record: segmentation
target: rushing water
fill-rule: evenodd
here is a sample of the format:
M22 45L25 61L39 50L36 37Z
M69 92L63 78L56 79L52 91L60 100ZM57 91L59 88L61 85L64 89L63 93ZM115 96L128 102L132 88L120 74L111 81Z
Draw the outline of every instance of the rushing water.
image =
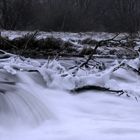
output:
M47 106L45 102L43 102L41 95L41 89L45 84L43 80L39 74L35 73L19 72L15 75L10 74L4 71L1 71L0 74L0 100L0 124L2 124L6 126L12 125L16 122L20 121L31 125L36 125L49 118L51 114L47 108Z
M125 139L130 140L134 139L139 140L140 134L140 123L139 119L140 117L139 98L138 102L125 97L120 97L103 92L91 91L93 92L87 92L77 95L71 95L66 89L72 88L76 85L81 84L99 84L112 87L110 88L123 88L139 95L140 89L139 76L130 71L120 69L115 73L110 76L110 71L101 72L94 74L93 68L91 71L79 70L76 76L71 76L72 70L67 70L56 61L45 64L43 61L39 63L34 61L27 61L23 62L16 59L9 62L5 61L2 65L3 69L0 70L0 140L86 140L84 139L93 140L115 140L121 140ZM22 69L15 72L15 66ZM69 67L71 66L66 64L66 62L60 62ZM138 64L136 60L134 64Z

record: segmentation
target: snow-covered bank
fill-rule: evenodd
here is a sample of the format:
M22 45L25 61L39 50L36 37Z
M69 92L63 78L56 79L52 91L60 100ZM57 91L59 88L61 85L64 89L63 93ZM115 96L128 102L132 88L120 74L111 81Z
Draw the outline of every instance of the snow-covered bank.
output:
M121 33L123 34L118 34L99 32L74 33L60 32L38 32L12 31L1 31L0 39L1 45L1 49L6 51L12 53L23 56L33 58L42 58L46 59L50 56L52 57L56 56L69 57L75 56L76 57L84 57L90 54L96 47L98 48L94 54L93 53L94 56L103 57L107 57L112 56L116 58L134 58L138 57L139 43L139 37L137 37L132 41L131 37L127 34Z
M100 32L92 32L78 33L62 32L39 32L38 36L37 34L37 39L47 38L51 36L54 36L56 38L61 38L66 41L71 40L77 41L80 40L87 38L92 38L98 40L111 38L114 35L116 35L112 33L108 34L110 33ZM10 31L2 30L1 32L1 36L4 37L6 37L10 39L11 40L15 39L16 38L20 38L29 33L30 33L30 34L35 32L23 31ZM127 35L125 34L121 35L123 36Z
M54 61L42 60L42 61L30 59L22 59L16 56L9 58L0 60L0 91L1 89L0 98L0 140L41 140L86 140L84 139L93 140L125 140L139 140L140 134L140 107L139 109L140 102L139 98L140 94L140 82L139 84L140 77L137 72L133 71L130 67L126 67L127 65L139 71L140 63L139 57L138 59L120 62L116 61L111 63L105 70L101 70L96 67L92 66L88 68L76 69L78 68L68 69L73 65L78 64L78 62L74 64L71 60L67 61L63 60L59 61L53 60ZM73 89L73 88L82 86L87 84L108 87L112 89L120 89L126 91L121 97L113 93L97 91L84 92L80 94L70 94L69 90ZM122 63L127 64L125 67L121 67Z

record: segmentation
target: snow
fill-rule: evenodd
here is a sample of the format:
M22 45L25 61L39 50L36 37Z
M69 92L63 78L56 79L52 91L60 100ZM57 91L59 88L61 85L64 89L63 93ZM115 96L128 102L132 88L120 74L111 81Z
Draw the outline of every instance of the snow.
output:
M112 33L108 34L110 33L98 32L94 32L78 33L74 33L64 32L66 33L62 32L42 32L40 31L37 36L37 39L41 39L45 38L44 39L48 37L61 38L65 41L66 41L70 40L75 42L79 40L82 40L88 38L92 38L96 40L107 39L107 38L111 38L114 34ZM16 39L14 38L19 38L23 37L23 36L28 34L32 34L34 32L22 31L7 31L3 30L2 32L1 30L1 35L2 37L6 37L10 39L11 40ZM123 36L122 34L121 36Z
M69 66L74 65L71 60L62 60L58 61L54 60L44 60L22 59L17 56L12 56L11 58L0 60L0 82L0 89L6 90L6 94L0 93L0 140L73 140L86 140L84 139L93 140L133 140L139 140L140 134L140 99L139 101L140 93L140 77L133 71L119 67L121 63L125 63L138 70L140 62L139 58L132 60L127 60L120 62L117 61L110 63L106 69L102 71L94 67L79 69L75 68L69 70ZM78 94L71 94L69 90L80 86L87 85L96 85L106 87L116 90L123 90L127 92L120 96L113 93L97 91L89 91ZM16 84L4 84L4 81L9 82L13 82ZM131 97L126 97L127 93ZM31 70L34 72L27 72ZM72 64L67 64L68 62ZM119 68L115 71L113 70Z
M63 43L68 45L63 45L67 47L68 46L68 50L66 51L68 54L70 56L87 54L89 51L90 50L95 48L96 44L98 41L112 39L113 37L117 37L113 40L121 40L122 44L121 42L120 45L115 41L110 41L110 44L108 41L108 45L105 45L103 42L102 44L97 50L97 54L93 55L94 57L112 58L116 59L117 58L125 58L130 59L138 57L139 41L137 41L137 43L134 49L129 46L129 48L124 46L123 44L126 44L127 40L126 37L129 35L125 33L122 33L117 36L115 33L95 32L76 33L62 32L44 32L38 31L34 38L34 39L39 42L44 44L43 41L46 41L51 38L52 39L54 39L54 41L58 41L58 42L62 43L62 47ZM2 37L3 37L8 41L12 43L10 44L15 44L15 41L22 39L24 40L27 36L32 35L36 32L22 31L8 31L2 30L4 31L0 31ZM61 49L58 47L62 53L64 49L65 48L62 48ZM39 52L43 51L40 47L39 51L40 50ZM34 57L33 53L30 57ZM13 52L11 53L13 53L17 52L13 50ZM70 52L68 51L70 48L71 50ZM135 38L138 40L139 40L139 38ZM23 41L23 45L24 47L24 43ZM17 46L17 48L19 47L21 46ZM3 48L1 49L5 49L7 48ZM46 50L48 50L47 47Z

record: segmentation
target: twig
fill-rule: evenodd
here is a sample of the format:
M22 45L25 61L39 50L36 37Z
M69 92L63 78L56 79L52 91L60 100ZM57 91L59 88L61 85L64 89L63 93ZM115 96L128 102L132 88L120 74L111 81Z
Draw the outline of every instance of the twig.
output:
M125 68L125 67L139 75L140 75L140 71L134 68L127 64L125 64L123 68Z
M24 46L24 50L26 50L28 45L33 38L35 38L36 34L37 36L38 31L35 31L29 38L25 44Z
M17 49L17 47L9 42L8 40L0 35L0 40L4 41L6 44L13 48Z

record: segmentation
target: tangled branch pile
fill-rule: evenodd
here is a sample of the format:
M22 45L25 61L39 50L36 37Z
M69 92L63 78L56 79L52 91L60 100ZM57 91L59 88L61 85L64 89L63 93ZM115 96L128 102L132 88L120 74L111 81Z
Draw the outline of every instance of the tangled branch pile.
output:
M15 37L14 39L10 39L7 37L0 36L0 45L1 49L13 54L20 55L27 57L38 58L44 58L60 56L70 57L74 56L75 57L83 57L89 55L89 60L91 59L93 55L97 55L107 57L111 55L122 58L124 56L132 58L136 58L138 55L137 51L134 50L134 47L137 46L137 41L138 43L139 39L135 40L135 38L131 39L133 38L127 35L122 37L120 34L118 34L109 39L95 40L92 36L88 37L80 38L73 38L65 39L65 37L62 37L48 36L45 38L38 38L39 32L37 31L33 33L27 33L21 37Z

